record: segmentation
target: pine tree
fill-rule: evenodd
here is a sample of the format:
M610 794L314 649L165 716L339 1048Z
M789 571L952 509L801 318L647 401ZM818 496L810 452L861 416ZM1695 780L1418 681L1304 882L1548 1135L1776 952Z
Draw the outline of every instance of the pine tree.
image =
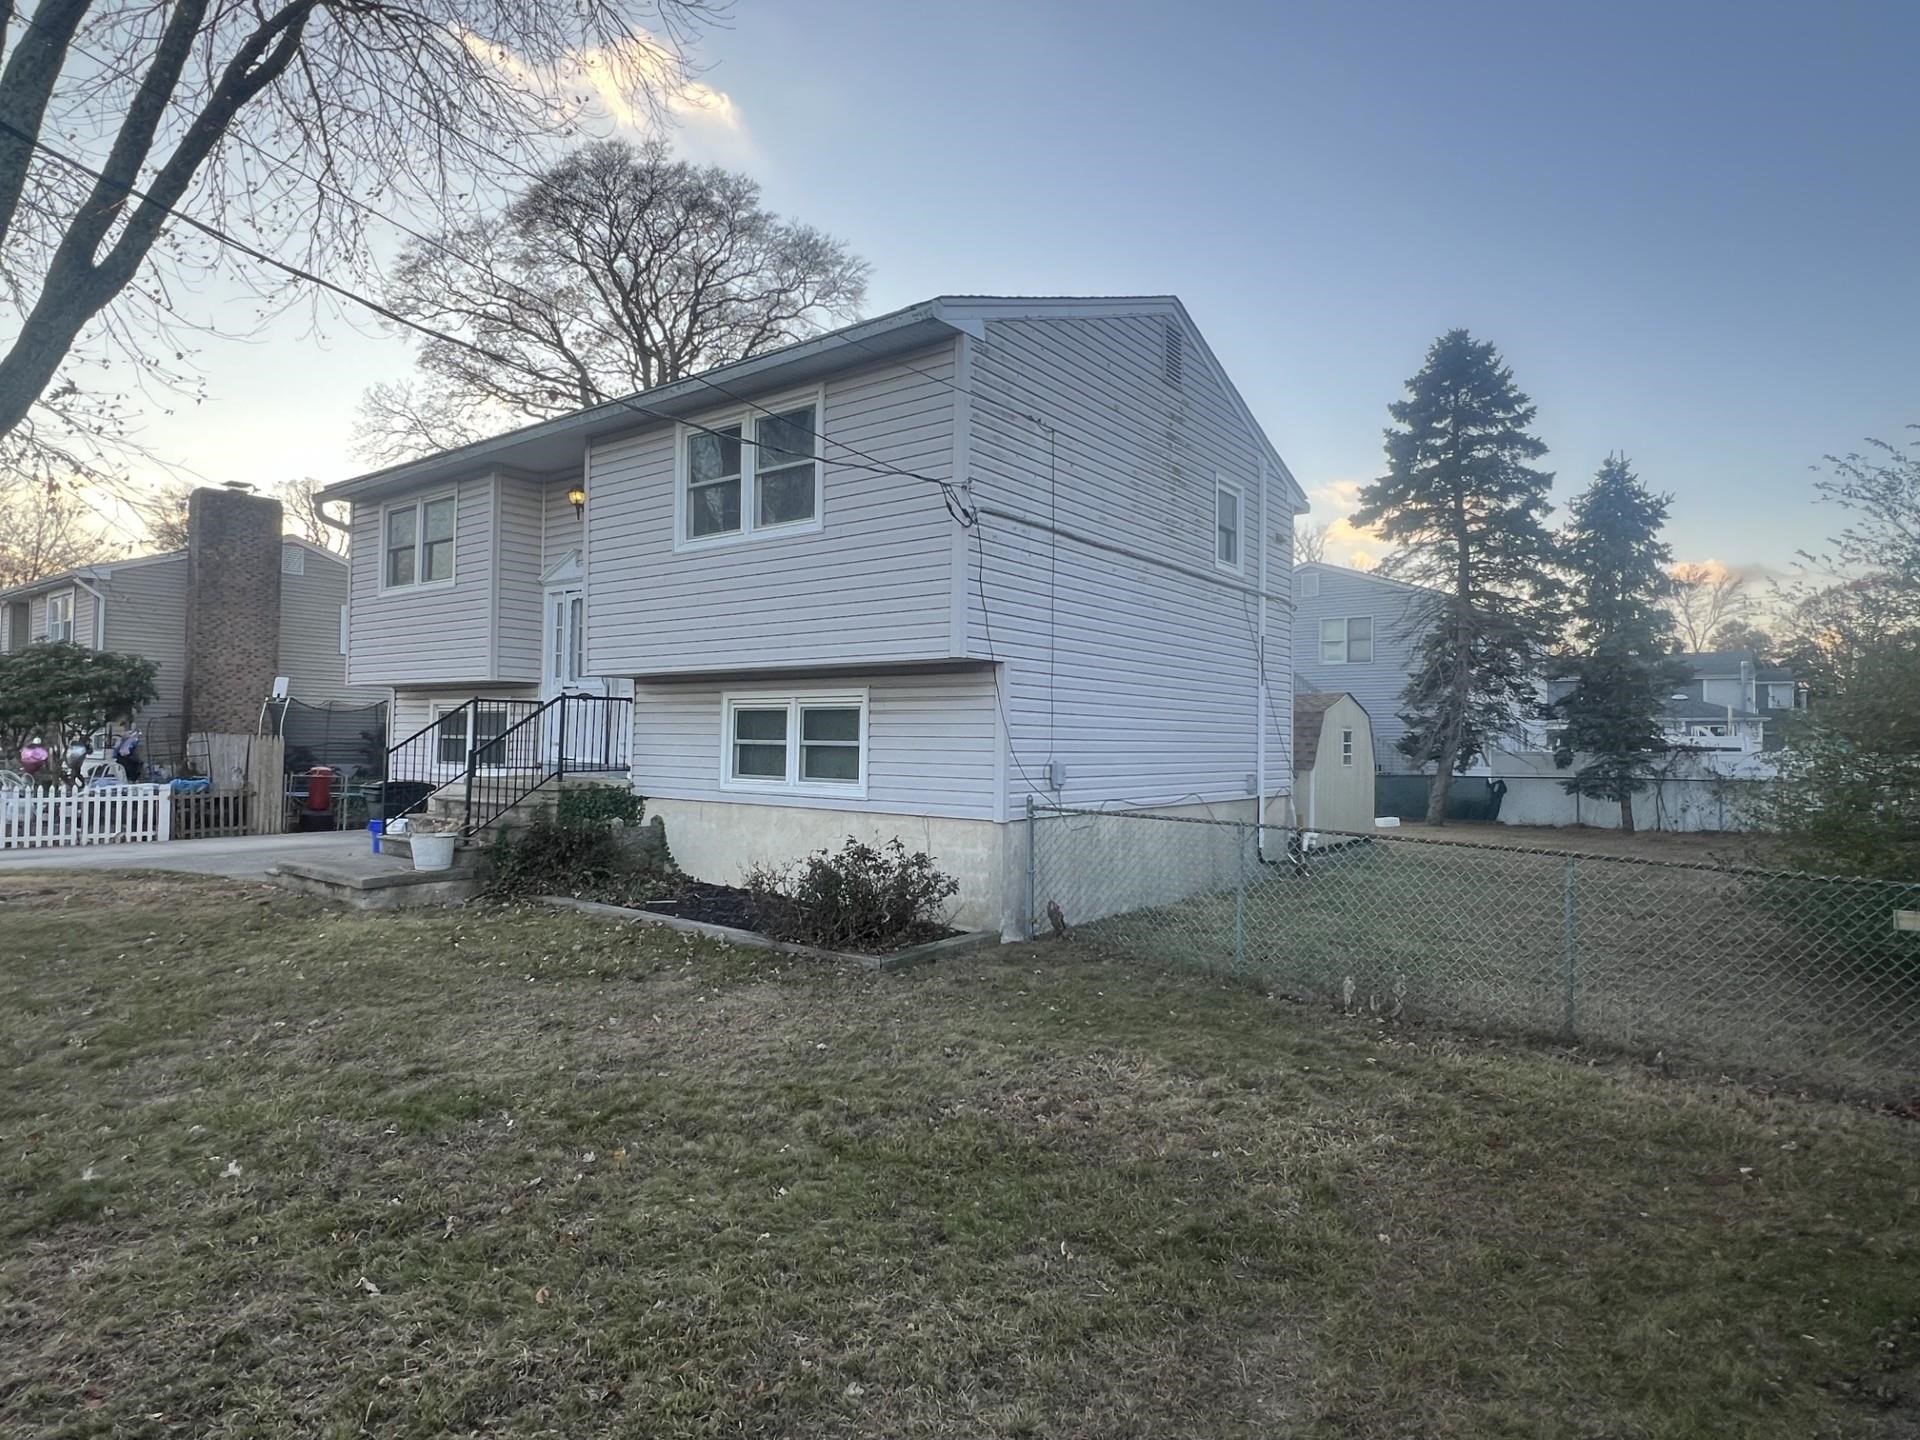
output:
M1511 730L1536 701L1535 678L1558 624L1551 538L1543 522L1552 475L1529 467L1547 448L1529 429L1536 412L1493 346L1455 329L1433 343L1405 398L1388 407L1395 425L1386 431L1387 474L1364 489L1354 521L1398 548L1382 570L1438 592L1416 622L1424 626L1415 671L1403 693L1401 752L1417 764L1435 766L1427 820L1442 825L1453 774L1468 767L1496 734Z
M1664 603L1672 587L1670 549L1659 537L1668 513L1669 497L1652 494L1633 474L1625 457L1613 455L1602 465L1590 487L1573 501L1562 542L1563 563L1571 578L1573 653L1563 670L1573 687L1555 706L1566 722L1555 743L1555 762L1564 769L1581 762L1572 779L1564 782L1568 792L1619 803L1621 831L1633 832L1632 796L1645 789L1656 758L1667 750L1659 719L1666 697L1689 677L1685 664L1673 658L1674 620Z

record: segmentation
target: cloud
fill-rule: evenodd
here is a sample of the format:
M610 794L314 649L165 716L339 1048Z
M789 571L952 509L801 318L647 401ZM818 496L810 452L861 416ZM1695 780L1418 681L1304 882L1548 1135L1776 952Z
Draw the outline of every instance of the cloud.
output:
M1307 523L1323 527L1326 532L1328 559L1331 563L1365 569L1374 568L1390 549L1372 531L1353 525L1350 516L1359 507L1361 490L1368 481L1343 479L1331 481L1307 491L1312 508L1306 519Z
M568 121L603 119L617 129L648 136L669 135L697 158L739 163L751 157L752 143L740 108L729 94L691 77L678 53L648 32L637 29L620 42L571 51L556 63L536 63L467 31L460 38L471 55L506 74L545 102L556 118Z

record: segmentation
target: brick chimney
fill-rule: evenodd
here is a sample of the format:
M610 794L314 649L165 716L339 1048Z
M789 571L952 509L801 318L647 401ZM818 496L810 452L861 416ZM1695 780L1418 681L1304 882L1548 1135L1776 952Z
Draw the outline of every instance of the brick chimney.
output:
M187 732L253 733L277 673L280 624L282 507L278 500L252 493L249 486L194 489L189 497L186 642L187 650L184 703Z

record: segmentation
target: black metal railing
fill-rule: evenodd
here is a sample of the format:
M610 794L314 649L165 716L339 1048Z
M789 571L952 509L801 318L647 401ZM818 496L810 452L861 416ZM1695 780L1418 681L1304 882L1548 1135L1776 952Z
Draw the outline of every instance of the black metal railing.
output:
M446 709L426 725L389 748L379 811L387 822L426 810L436 795L454 803L464 833L471 834L494 822L533 792L570 774L624 773L630 765L633 704L628 698L569 694L545 701L474 699Z

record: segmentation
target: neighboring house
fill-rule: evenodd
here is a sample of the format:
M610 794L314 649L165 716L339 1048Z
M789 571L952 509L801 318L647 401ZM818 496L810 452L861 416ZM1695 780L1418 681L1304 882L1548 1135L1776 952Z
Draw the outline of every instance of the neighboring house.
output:
M1688 666L1692 674L1669 694L1662 711L1662 730L1669 745L1710 754L1749 755L1777 749L1785 742L1783 718L1804 705L1804 697L1789 668L1763 665L1752 651L1688 652L1674 657ZM1550 701L1565 696L1571 683L1557 678L1547 685ZM1551 720L1541 727L1547 735L1555 728ZM1549 742L1543 738L1538 748L1547 748Z
M1349 693L1371 719L1374 766L1383 773L1416 773L1421 769L1396 748L1407 729L1398 716L1435 591L1368 572L1321 562L1308 562L1294 569L1293 668L1297 693Z
M1293 763L1298 824L1301 830L1352 834L1371 832L1376 811L1375 763L1370 718L1366 710L1348 693L1296 693L1294 700L1294 740Z
M1306 499L1177 300L942 297L641 394L331 486L321 500L351 505L353 573L349 678L393 689L393 738L450 727L439 754L526 763L484 743L523 710L565 694L632 696L632 777L687 871L718 882L856 834L927 850L961 881L960 921L1018 929L1024 900L1027 800L1247 816L1289 794L1291 529Z
M210 526L219 534L203 548L203 564L196 574L189 549L89 566L0 591L0 654L43 640L67 640L98 650L138 655L156 662L158 697L139 717L152 759L178 764L184 735L192 730L253 731L275 676L288 676L292 698L310 704L379 702L385 691L348 685L344 668L349 571L345 559L306 541L280 535L278 503L230 490L194 491L193 514L202 539ZM205 636L198 720L191 715L189 646L196 635ZM255 523L237 531L225 524L231 515Z

